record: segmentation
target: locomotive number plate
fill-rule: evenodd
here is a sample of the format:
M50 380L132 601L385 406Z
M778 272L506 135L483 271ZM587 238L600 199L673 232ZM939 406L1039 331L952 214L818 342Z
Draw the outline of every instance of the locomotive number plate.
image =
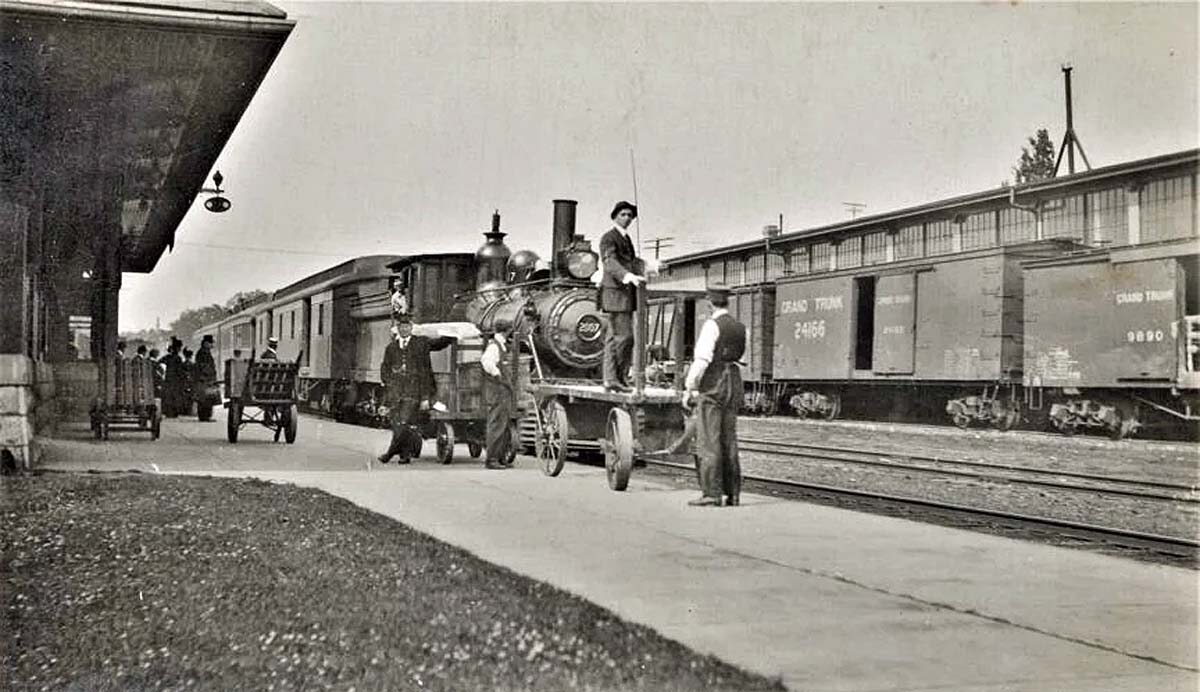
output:
M602 331L602 324L598 317L589 314L582 316L577 324L577 334L580 339L585 342L592 342L599 338Z

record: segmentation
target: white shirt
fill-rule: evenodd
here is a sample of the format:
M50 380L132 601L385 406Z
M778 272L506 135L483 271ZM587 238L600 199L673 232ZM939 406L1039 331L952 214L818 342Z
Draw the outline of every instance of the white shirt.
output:
M411 338L411 336L407 338L397 337L396 339L398 346L402 349L406 349L408 343Z
M695 347L694 358L685 381L685 388L690 391L697 389L699 382L714 356L714 351L719 335L719 328L716 322L718 317L728 314L728 310L724 308L717 308L712 313L710 317L703 325Z
M485 373L494 377L501 377L501 372L498 366L502 358L502 354L506 352L506 347L498 340L493 338L488 343L480 359L481 366Z

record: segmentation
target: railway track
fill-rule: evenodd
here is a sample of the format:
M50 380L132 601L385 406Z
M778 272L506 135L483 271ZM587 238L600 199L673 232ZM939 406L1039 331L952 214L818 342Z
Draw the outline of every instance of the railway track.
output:
M926 498L855 488L849 488L756 474L742 474L746 489L769 495L807 500L816 500L849 508L924 520L936 517L938 521L959 528L978 530L1062 545L1086 544L1106 551L1155 562L1195 568L1200 561L1200 540L1134 531L1120 528L959 504ZM644 457L645 464L672 473L694 474L694 466ZM1071 486L1076 489L1095 492L1091 487ZM805 456L816 457L819 452L809 451ZM906 464L884 464L904 469ZM860 450L837 450L865 454ZM812 450L813 445L796 445ZM744 452L749 445L741 445ZM845 461L836 458L829 461Z
M898 454L889 452L784 442L755 438L741 438L738 445L741 451L829 464L852 464L923 473L962 477L997 483L1013 483L1108 495L1194 504L1200 503L1200 496L1195 485L1161 482L1103 474L1094 474L1019 465L918 455Z

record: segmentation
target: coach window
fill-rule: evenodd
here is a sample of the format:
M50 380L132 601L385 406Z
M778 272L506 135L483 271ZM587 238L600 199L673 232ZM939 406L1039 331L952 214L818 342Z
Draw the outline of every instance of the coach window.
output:
M1139 195L1141 226L1140 241L1144 243L1188 237L1196 234L1194 181L1191 175L1149 182L1141 188Z
M1111 189L1087 194L1086 210L1087 218L1084 243L1101 246L1116 246L1128 244L1128 212L1127 203L1128 195L1124 189Z

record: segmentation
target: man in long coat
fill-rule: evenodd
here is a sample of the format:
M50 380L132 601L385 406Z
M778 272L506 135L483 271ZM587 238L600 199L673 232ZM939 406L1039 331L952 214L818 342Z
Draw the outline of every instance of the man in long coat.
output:
M213 391L218 382L217 367L212 352L214 340L212 335L205 335L202 339L199 350L195 358L195 389L198 419L203 422L212 421L213 406L221 401L219 393L213 397Z
M417 426L421 412L428 410L436 390L430 355L430 351L444 349L453 339L445 337L433 339L413 334L413 326L407 313L395 316L396 323L392 328L393 339L386 347L380 370L380 376L385 388L384 400L389 408L392 437L388 450L377 458L387 464L393 456L400 456L399 463L407 463L420 453L422 438Z
M616 203L610 216L616 225L601 237L600 246L602 273L598 297L599 309L608 314L603 363L603 378L606 389L617 391L628 390L626 376L629 369L634 340L632 315L636 307L636 288L645 283L645 263L636 256L636 249L627 232L628 226L637 215L637 206L625 201Z
M745 351L746 328L728 313L729 291L725 286L714 286L709 288L707 297L715 309L702 327L694 351L694 359L686 378L685 405L693 401L696 408L696 432L699 451L699 480L703 496L688 503L693 506L721 506L723 495L727 506L740 505L741 473L738 453L736 429L737 415L743 396L743 384L738 363Z

